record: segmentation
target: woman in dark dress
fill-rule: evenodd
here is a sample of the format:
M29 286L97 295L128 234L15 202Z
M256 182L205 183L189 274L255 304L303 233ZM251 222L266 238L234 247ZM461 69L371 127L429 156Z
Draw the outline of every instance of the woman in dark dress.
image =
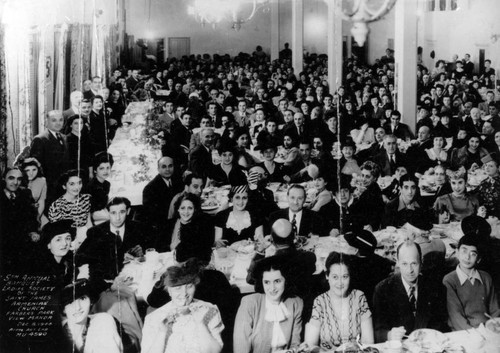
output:
M210 262L212 250L212 246L214 242L214 227L212 218L201 211L201 203L199 197L195 195L187 193L178 199L174 207L176 215L168 227L166 236L159 240L157 248L159 252L174 251L176 261L181 262L186 261L188 258L195 257L206 263Z
M262 219L255 214L250 212L246 209L249 195L248 189L248 185L233 186L230 191L229 197L233 206L217 214L215 222L215 243L220 246L229 245L239 240L252 239L259 239L263 238L263 224Z
M210 178L215 186L230 185L240 185L246 183L246 177L238 163L236 156L237 156L237 151L230 141L223 141L218 148L218 151L221 158L221 163L213 168Z
M90 137L93 145L94 153L97 153L103 151L107 151L108 145L108 124L106 114L103 108L103 103L104 101L102 96L97 95L91 99L92 105L92 111L90 115Z
M456 169L462 166L469 170L474 164L478 167L481 167L483 164L481 160L482 158L487 156L488 152L485 148L481 147L481 140L479 135L475 133L471 133L467 138L467 144L461 148L453 151L451 158L451 167Z
M275 159L277 151L277 147L269 143L265 143L258 146L254 150L260 150L261 156L264 161L256 165L263 168L266 172L268 176L268 182L276 182L280 183L284 182L283 178L284 174L283 165L282 163L275 162L274 158Z
M91 170L93 154L92 144L89 135L88 131L84 130L84 120L78 115L74 115L68 119L67 123L71 130L66 136L67 140L69 156L71 163L71 169L82 169L85 173L89 173L84 177L85 181L90 174L91 176Z

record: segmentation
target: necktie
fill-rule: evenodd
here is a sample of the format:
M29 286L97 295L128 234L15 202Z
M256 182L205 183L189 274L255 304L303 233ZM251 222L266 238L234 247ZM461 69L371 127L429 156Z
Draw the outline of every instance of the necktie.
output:
M297 233L298 229L297 231L296 216L296 214L294 214L293 217L291 224L292 224L292 230L293 236L297 236L298 235Z
M396 163L394 159L394 155L390 155L390 162L391 174L394 174L396 167Z
M9 197L10 200L13 201L15 200L16 196L14 192L10 192Z
M58 141L60 145L63 145L63 141L62 137L60 133L56 133L56 136Z
M409 302L412 309L412 311L415 317L417 307L416 303L415 292L415 286L411 286L410 288L409 295Z
M171 182L169 178L168 180L166 180L167 187L171 188L169 187L171 187Z

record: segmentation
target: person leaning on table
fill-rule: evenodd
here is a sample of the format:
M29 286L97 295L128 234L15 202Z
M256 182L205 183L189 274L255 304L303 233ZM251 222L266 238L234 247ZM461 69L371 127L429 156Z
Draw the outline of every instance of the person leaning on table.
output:
M397 264L401 273L395 273L378 284L375 289L373 304L375 342L383 342L387 340L400 340L406 335L417 329L426 328L441 330L445 327L445 316L444 287L438 282L420 274L420 270L422 262L422 256L420 246L411 240L407 240L399 245L397 249Z

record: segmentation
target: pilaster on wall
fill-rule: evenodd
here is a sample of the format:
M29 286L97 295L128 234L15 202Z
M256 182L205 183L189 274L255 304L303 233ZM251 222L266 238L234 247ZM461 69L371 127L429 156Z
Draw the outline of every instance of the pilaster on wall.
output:
M395 51L397 99L397 109L402 113L402 121L408 125L411 130L415 132L416 121L417 79L416 75L417 61L417 16L415 16L417 9L417 1L397 1L395 7Z
M303 70L303 47L304 49L303 40L303 0L293 0L292 7L292 43L291 47L292 51L292 65L294 72L296 76Z

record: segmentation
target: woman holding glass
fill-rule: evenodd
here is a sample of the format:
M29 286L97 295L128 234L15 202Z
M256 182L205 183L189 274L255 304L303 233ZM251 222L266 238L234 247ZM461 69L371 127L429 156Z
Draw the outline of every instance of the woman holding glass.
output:
M215 227L215 245L220 246L229 245L237 241L248 239L263 239L263 223L261 219L246 209L248 202L249 193L248 189L248 185L233 186L230 191L229 196L233 206L216 214Z
M257 293L243 297L236 318L233 338L234 346L233 353L269 353L289 349L293 349L299 347L302 328L302 320L303 300L292 295L287 273L279 257L269 257L259 261L255 269L256 279L255 289Z
M195 290L199 282L199 268L191 265L190 261L183 265L169 267L162 276L164 290L168 292L171 300L166 304L146 316L142 334L142 353L174 353L181 352L204 353L217 353L221 351L222 345L221 333L224 328L218 308L214 305L204 301L194 299Z
M305 344L309 347L319 346L322 350L333 350L342 344L358 340L365 344L374 343L374 337L371 313L365 296L362 292L351 287L351 262L348 256L333 252L328 257L326 261L326 275L330 289L315 299L311 319L306 325L305 338Z

